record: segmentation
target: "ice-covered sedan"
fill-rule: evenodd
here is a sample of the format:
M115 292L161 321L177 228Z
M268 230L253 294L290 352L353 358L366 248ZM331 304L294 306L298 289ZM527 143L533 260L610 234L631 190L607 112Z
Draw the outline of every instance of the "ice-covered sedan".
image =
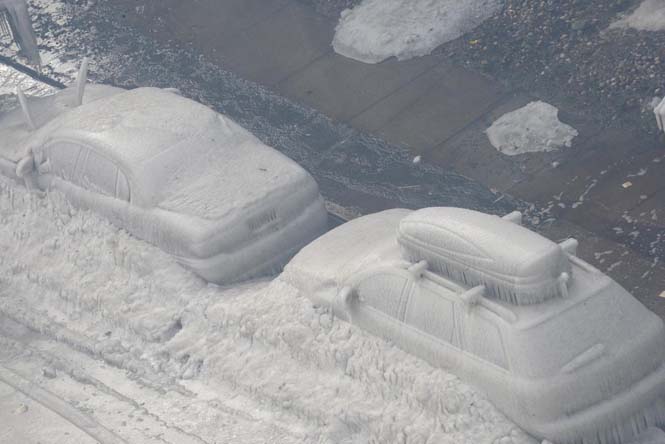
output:
M339 317L398 344L403 349L452 372L481 389L496 406L528 432L556 443L620 444L650 426L662 426L665 419L665 332L663 322L610 278L576 256L577 241L570 239L558 245L519 225L519 213L502 218L459 208L432 208L415 211L392 210L356 219L330 231L303 249L286 267L283 276L318 305L329 306Z
M196 102L180 96L176 91L151 88L128 90L92 84L83 91L85 72L77 85L45 98L28 99L19 92L21 108L0 117L0 172L41 190L55 189L61 191L76 205L94 210L134 235L155 244L208 281L226 284L275 272L302 247L326 230L327 216L316 182L304 169L282 154L260 142L257 138L228 118Z

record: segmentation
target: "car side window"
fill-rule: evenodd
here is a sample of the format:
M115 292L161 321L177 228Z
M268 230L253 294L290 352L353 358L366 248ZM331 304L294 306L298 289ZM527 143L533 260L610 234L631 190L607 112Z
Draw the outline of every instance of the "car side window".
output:
M380 272L367 277L360 281L356 287L356 292L360 301L365 304L394 318L401 320L403 317L404 305L406 300L408 285L408 279L404 276L387 272Z
M485 315L478 312L482 308L476 307L466 316L464 321L465 339L465 349L469 352L485 360L493 363L503 368L507 368L507 359L501 333L498 327Z
M118 169L116 165L111 161L92 150L87 150L88 152L83 169L81 170L80 185L89 190L102 194L115 197L116 193L116 188Z
M81 147L75 144L68 143L62 142L64 143L56 143L48 147L47 152L47 160L50 164L50 171L57 176L68 181L74 181L76 169L77 161L81 153Z
M417 285L411 294L407 309L405 322L424 332L444 341L452 344L455 327L454 304L452 301L439 294L433 289L428 288L422 285Z
M130 190L129 183L126 176L122 171L118 169L116 185L116 192L115 194L117 198L126 201L130 202Z

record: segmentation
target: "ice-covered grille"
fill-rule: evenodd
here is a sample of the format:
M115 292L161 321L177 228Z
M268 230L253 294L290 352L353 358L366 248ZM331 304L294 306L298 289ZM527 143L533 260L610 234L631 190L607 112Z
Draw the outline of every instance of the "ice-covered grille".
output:
M269 211L249 219L247 223L250 230L254 232L258 231L277 220L277 211L273 209Z

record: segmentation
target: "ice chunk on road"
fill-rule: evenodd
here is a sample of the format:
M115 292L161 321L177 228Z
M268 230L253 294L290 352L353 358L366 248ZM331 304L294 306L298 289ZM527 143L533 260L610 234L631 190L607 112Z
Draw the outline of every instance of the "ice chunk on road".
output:
M611 25L610 28L632 28L645 31L661 31L665 30L665 2L662 0L644 0L636 10Z
M658 129L665 132L665 97L657 103L653 110L656 118Z
M333 42L333 48L341 55L366 63L378 63L393 56L400 60L404 60L429 54L438 46L461 36L474 28L497 12L503 4L503 0L414 0L410 1L398 0L365 0L356 7L342 12Z
M547 152L556 150L564 146L570 147L573 139L578 135L578 131L574 128L559 121L557 108L547 103L540 101L534 101L521 108L506 114L496 120L486 132L491 144L502 153L511 156L531 152Z

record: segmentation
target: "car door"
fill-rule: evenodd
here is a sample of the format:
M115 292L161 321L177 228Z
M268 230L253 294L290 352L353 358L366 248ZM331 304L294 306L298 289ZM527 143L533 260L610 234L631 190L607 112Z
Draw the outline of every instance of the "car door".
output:
M453 294L447 289L425 278L421 278L416 281L409 295L405 315L405 323L427 335L445 343L459 347L459 338L455 309L455 299Z
M460 327L462 348L472 355L484 361L495 365L504 369L508 369L508 363L505 345L503 341L502 330L499 326L499 321L498 316L482 306L473 306L468 309L460 310Z
M358 278L353 286L354 300L347 308L350 319L352 323L379 336L389 339L396 339L403 326L403 322L407 299L412 286L412 276L407 270L396 268L383 268L363 275Z
M406 302L403 327L396 342L406 351L420 357L435 366L454 370L458 370L463 357L460 341L459 317L460 305L454 290L427 279L425 272L424 276L414 279Z
M60 141L51 143L43 149L39 150L35 152L35 161L37 172L39 176L40 187L47 188L55 178L62 180L69 183L76 183L76 172L82 156L82 146L78 144L64 141Z
M80 192L89 192L91 196L100 195L114 197L123 201L130 201L130 188L126 175L109 159L84 145L68 141L58 141L48 145L35 156L35 161L39 175L47 178L46 182L50 185L55 177L71 185L81 188Z

